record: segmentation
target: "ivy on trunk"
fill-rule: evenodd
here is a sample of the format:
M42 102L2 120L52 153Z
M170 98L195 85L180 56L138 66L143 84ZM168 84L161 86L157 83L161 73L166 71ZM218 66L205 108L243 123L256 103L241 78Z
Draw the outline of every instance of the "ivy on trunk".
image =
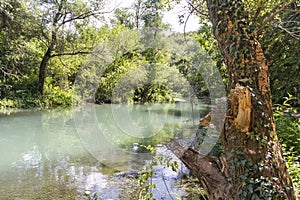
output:
M212 0L206 0L208 14L212 24L213 32L228 70L230 89L227 102L228 106L224 126L211 122L221 132L220 140L224 150L223 154L219 157L209 156L203 155L192 147L186 148L182 146L175 140L171 141L167 146L196 174L206 191L209 199L296 199L291 179L288 173L276 133L274 119L272 111L268 66L265 56L259 41L259 32L262 27L253 25L246 11L242 1ZM217 109L211 113L211 115L218 115Z

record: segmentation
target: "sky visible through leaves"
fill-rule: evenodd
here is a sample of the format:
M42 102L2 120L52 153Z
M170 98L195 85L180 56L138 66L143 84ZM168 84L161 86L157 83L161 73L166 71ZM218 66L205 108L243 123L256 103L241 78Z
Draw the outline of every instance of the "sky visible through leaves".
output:
M188 4L184 1L182 1L182 3L176 6L170 11L168 11L164 13L164 19L163 17L164 22L171 24L172 30L176 31L177 32L184 32L184 24L180 24L179 21L178 15L185 14L185 20L189 13L189 11L186 6ZM188 20L187 24L186 25L186 32L198 30L200 26L199 21L196 16L192 15L191 15ZM135 0L125 0L127 1L121 0L113 0L109 5L110 9L116 8L120 8L131 7L131 6Z

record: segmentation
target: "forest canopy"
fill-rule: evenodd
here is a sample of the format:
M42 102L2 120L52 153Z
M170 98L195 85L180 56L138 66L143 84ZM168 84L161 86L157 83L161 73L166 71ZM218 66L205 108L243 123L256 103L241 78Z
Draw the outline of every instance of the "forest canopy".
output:
M227 84L227 76L223 61L210 29L210 25L204 20L199 30L191 33L173 33L167 36L170 32L169 25L163 22L163 12L171 7L161 1L146 1L139 0L133 3L131 8L118 8L114 10L106 10L107 1L92 1L88 3L80 0L72 1L36 1L32 0L20 1L7 1L1 0L0 5L1 18L0 27L1 54L0 59L0 91L1 107L48 107L60 105L72 105L72 88L79 69L84 63L87 55L92 53L98 45L108 40L115 49L114 61L104 74L99 86L95 101L99 103L110 102L113 85L121 74L116 75L115 70L124 73L154 58L162 66L175 67L177 71L186 77L196 92L198 97L209 95L200 73L191 64L194 55L186 50L184 55L180 45L188 46L194 41L213 58L224 79L224 83ZM289 94L295 97L292 104L299 105L299 65L298 36L278 28L283 27L281 23L266 29L263 39L263 46L266 50L266 54L271 63L270 70L273 103L282 103ZM162 56L152 53L141 46L146 44L141 35L146 33L155 35L155 51ZM159 86L148 86L148 91L158 87L163 97L158 97L157 101L171 101L172 91ZM287 11L282 17L291 21L287 26L295 27L299 16ZM137 97L144 101L156 101L154 98ZM114 16L108 21L104 21L104 16L108 14ZM147 93L144 88L140 88L136 93ZM183 15L177 18L182 21ZM152 37L145 34L144 38ZM152 34L150 29L155 30Z

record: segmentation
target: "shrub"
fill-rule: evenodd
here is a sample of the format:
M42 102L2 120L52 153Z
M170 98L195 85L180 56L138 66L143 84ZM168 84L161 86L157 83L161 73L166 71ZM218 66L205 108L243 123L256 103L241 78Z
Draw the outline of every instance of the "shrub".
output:
M291 107L287 102L292 98L290 97L281 105L277 105L275 113L276 124L277 128L278 136L280 143L281 143L285 159L287 163L288 170L293 181L295 189L299 195L300 191L300 136L300 119L291 116L291 113L297 113L297 110Z

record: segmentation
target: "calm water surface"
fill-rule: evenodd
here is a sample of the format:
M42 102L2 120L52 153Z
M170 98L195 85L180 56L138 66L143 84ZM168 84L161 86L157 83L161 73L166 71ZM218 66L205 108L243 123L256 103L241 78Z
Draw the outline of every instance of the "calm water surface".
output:
M130 199L127 193L132 180L121 180L115 177L118 172L139 171L152 157L147 153L137 153L133 147L135 143L150 144L161 143L173 137L184 137L189 135L193 122L192 118L199 119L199 113L193 113L189 103L177 104L135 105L130 106L120 105L92 105L70 109L61 109L37 111L24 111L0 116L0 199L89 199L89 193L98 192L98 199ZM168 182L171 191L180 193L180 189ZM156 194L158 198L165 195L166 191L162 190ZM199 105L195 110L203 110L207 107ZM163 181L157 183L162 185Z

